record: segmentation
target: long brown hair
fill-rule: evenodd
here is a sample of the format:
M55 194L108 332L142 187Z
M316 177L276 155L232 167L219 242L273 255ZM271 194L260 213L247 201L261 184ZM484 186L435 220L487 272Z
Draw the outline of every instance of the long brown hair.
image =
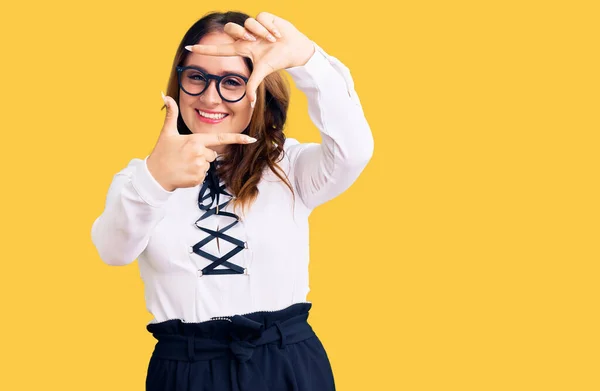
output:
M286 79L277 71L269 75L262 81L257 90L257 101L249 125L242 133L257 138L257 142L243 145L233 144L227 146L227 150L219 167L218 173L235 197L232 201L233 208L242 205L242 211L258 197L258 185L264 168L268 166L288 187L295 199L293 188L286 174L277 163L282 155L286 137L283 132L290 98L289 86ZM182 65L190 52L184 46L197 44L204 35L215 32L224 32L224 27L229 21L243 26L246 19L251 16L240 12L230 11L225 13L217 12L208 13L192 25L184 36L177 49L172 66L167 88L167 94L175 99L179 106L179 87L176 67ZM191 134L180 113L177 121L179 134ZM251 59L243 57L250 72L254 71Z

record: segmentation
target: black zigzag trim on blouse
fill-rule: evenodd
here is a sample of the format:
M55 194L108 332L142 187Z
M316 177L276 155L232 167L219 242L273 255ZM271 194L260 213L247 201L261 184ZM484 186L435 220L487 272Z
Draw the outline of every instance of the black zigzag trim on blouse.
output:
M199 193L198 200L198 207L206 212L194 223L196 227L209 234L208 236L191 247L190 251L207 259L213 262L199 271L199 275L206 275L211 274L215 275L226 274L246 274L246 269L227 261L248 246L246 243L238 239L224 233L240 222L239 216L233 213L222 211L234 197L225 190L226 185L220 181L217 171L217 166L221 161L215 160L209 164L211 165ZM204 246L217 238L225 240L235 245L236 247L220 258L214 256L202 250L203 245ZM202 226L201 222L207 218L216 214L224 216L231 217L234 221L230 224L216 231L207 228ZM220 194L229 198L226 201L220 204ZM226 268L215 269L221 265L225 266ZM205 204L205 200L210 199L210 203Z

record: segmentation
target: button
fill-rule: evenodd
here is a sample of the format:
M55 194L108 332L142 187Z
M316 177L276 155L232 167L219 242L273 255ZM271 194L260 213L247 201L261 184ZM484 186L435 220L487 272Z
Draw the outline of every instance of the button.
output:
M198 269L197 274L198 277L202 277L203 275L203 273L201 269Z

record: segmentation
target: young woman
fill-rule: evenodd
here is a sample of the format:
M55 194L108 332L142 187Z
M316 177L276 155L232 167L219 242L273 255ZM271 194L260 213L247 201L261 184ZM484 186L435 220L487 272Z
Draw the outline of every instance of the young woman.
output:
M264 12L253 18L240 12L208 13L187 31L176 52L164 102L168 113L154 149L145 159L134 159L112 179L103 213L93 223L92 238L102 260L109 265L126 265L138 258L148 311L155 317L145 328L158 340L149 363L146 390L300 390L335 390L332 371L326 352L307 320L312 303L307 302L309 250L308 216L313 209L342 193L358 178L373 154L373 139L348 69L281 17ZM310 117L321 133L321 143L301 143L283 134L289 100L289 89L279 70L285 70L308 99Z

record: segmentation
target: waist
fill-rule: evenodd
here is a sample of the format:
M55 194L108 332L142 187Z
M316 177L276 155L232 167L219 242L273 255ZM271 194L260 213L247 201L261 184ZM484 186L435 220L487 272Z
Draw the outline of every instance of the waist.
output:
M158 358L183 361L190 361L207 360L222 357L231 357L243 362L249 360L255 348L268 344L278 344L281 349L286 345L296 343L316 336L307 320L312 303L297 303L278 311L262 311L241 315L234 315L197 323L186 323L178 319L147 325L147 329L158 340L152 354Z

